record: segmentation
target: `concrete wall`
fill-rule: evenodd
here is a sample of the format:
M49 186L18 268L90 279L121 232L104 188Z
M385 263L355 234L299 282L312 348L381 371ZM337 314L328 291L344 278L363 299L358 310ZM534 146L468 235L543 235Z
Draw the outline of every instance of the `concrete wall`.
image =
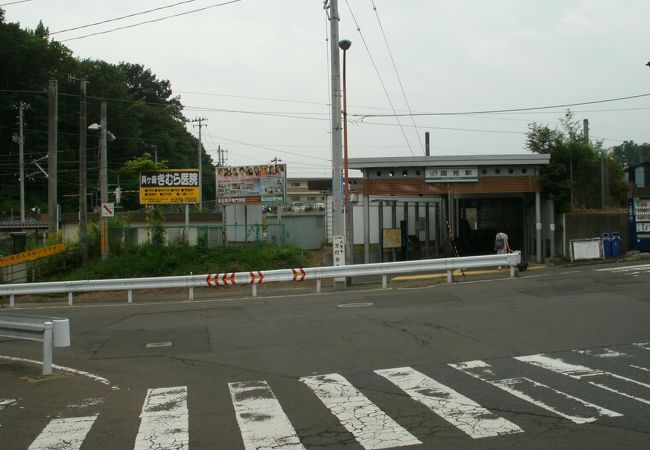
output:
M619 232L622 240L622 249L624 253L630 249L628 222L627 212L574 212L562 215L556 221L556 252L568 257L570 253L569 248L569 242L573 239L583 239L600 237L604 233Z

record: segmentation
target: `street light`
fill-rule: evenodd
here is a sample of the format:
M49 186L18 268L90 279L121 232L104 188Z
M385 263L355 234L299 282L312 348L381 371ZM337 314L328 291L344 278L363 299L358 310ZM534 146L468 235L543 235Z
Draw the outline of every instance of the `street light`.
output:
M351 223L349 193L349 175L348 152L348 135L347 130L348 126L347 113L347 89L346 66L346 55L348 50L352 44L350 40L340 40L338 44L343 53L343 121L344 171L344 205L346 246L345 257L347 265L353 263L353 252Z

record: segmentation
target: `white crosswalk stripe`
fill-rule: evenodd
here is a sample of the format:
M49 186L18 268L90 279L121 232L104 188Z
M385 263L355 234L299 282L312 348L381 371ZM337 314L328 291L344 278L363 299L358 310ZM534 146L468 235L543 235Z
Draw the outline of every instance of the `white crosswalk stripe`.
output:
M244 445L247 450L270 448L281 448L285 450L299 450L304 449L293 427L266 381L257 381L228 383Z
M145 399L140 417L141 422L135 442L134 450L166 449L173 450L189 449L189 425L187 403L187 386L182 386L165 388L149 389Z
M517 360L524 362L579 380L587 379L599 381L586 381L590 384L640 402L650 404L650 399L637 396L629 392L625 392L627 386L631 384L650 389L650 385L633 379L608 372L591 368L586 366L568 363L560 358L553 358L540 354L527 356L516 357Z
M617 417L622 415L604 408L525 377L507 378L502 378L498 376L490 365L483 361L478 360L455 364L450 364L450 366L480 380L490 384L519 398L579 424L593 422L600 416Z
M476 360L445 365L434 370L447 380L453 379L453 388L411 367L401 367L371 371L370 376L385 386L383 378L408 395L399 401L398 411L406 402L416 401L447 422L446 429L458 430L473 439L511 435L526 432L522 423L514 423L494 413L494 408L506 409L492 393L479 398L490 398L491 407L487 407L461 393L464 387L485 383L528 403L577 424L600 422L612 426L625 411L627 421L642 423L650 401L650 342L640 342L631 345L567 351L551 355L539 354L486 361ZM382 449L421 445L430 446L440 431L437 425L435 431L428 430L409 413L401 418L389 416L397 404L384 404L388 399L386 392L369 398L343 374L329 373L304 377L288 382L303 386L303 395L308 393L304 386L313 392L300 411L308 416L312 407L317 417L324 412L323 404L340 424L342 435L324 445L350 444L353 437L363 449ZM243 447L247 450L279 448L286 450L304 450L306 446L321 445L315 436L329 433L330 424L322 424L323 430L306 428L308 435L302 437L291 421L297 419L286 414L267 380L227 383ZM189 448L190 434L187 385L149 389L143 401L134 450L156 449L185 450ZM100 422L103 402L96 399L87 399L73 404L75 408L93 407L92 411L69 418L71 405L67 405L60 416L48 422L29 446L29 450L54 449L79 450L92 433L103 433L95 423ZM17 400L0 397L0 419L15 415ZM423 408L417 408L417 416L427 414ZM407 429L414 423L418 424L417 431ZM596 403L587 400L590 396L597 398ZM433 417L427 420L443 422Z
M452 389L440 383L409 367L395 369L377 370L376 373L384 377L399 387L415 400L423 404L441 417L473 438L482 438L522 432L523 430L516 425L482 407L475 402Z
M28 450L50 450L55 449L76 450L80 448L92 426L97 418L97 414L91 416L81 417L59 418L51 420L29 447Z
M414 445L423 443L388 416L342 376L336 373L332 374L304 377L300 380L308 386L339 420L344 427L353 434L358 442L366 449L380 449Z

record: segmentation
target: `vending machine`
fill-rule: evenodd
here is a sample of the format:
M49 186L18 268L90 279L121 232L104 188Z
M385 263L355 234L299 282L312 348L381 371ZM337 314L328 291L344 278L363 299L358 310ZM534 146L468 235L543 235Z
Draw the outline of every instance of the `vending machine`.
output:
M628 217L630 241L630 248L642 251L650 251L650 197L635 197L628 200Z

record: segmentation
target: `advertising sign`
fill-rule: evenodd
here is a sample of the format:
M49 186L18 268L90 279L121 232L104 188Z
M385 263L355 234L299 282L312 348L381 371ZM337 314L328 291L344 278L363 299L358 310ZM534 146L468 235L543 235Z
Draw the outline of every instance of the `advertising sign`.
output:
M232 204L286 204L286 164L271 164L269 165L246 166L219 167L217 171L216 186L217 203L225 205Z
M199 184L199 173L198 169L170 169L144 173L140 173L140 204L146 205L151 204L190 204L199 202L200 189Z
M48 256L64 252L65 251L65 247L63 243L52 246L40 248L21 253L19 253L0 258L0 267L8 266L38 259L42 257Z
M383 228L383 248L402 248L402 234L400 228Z

